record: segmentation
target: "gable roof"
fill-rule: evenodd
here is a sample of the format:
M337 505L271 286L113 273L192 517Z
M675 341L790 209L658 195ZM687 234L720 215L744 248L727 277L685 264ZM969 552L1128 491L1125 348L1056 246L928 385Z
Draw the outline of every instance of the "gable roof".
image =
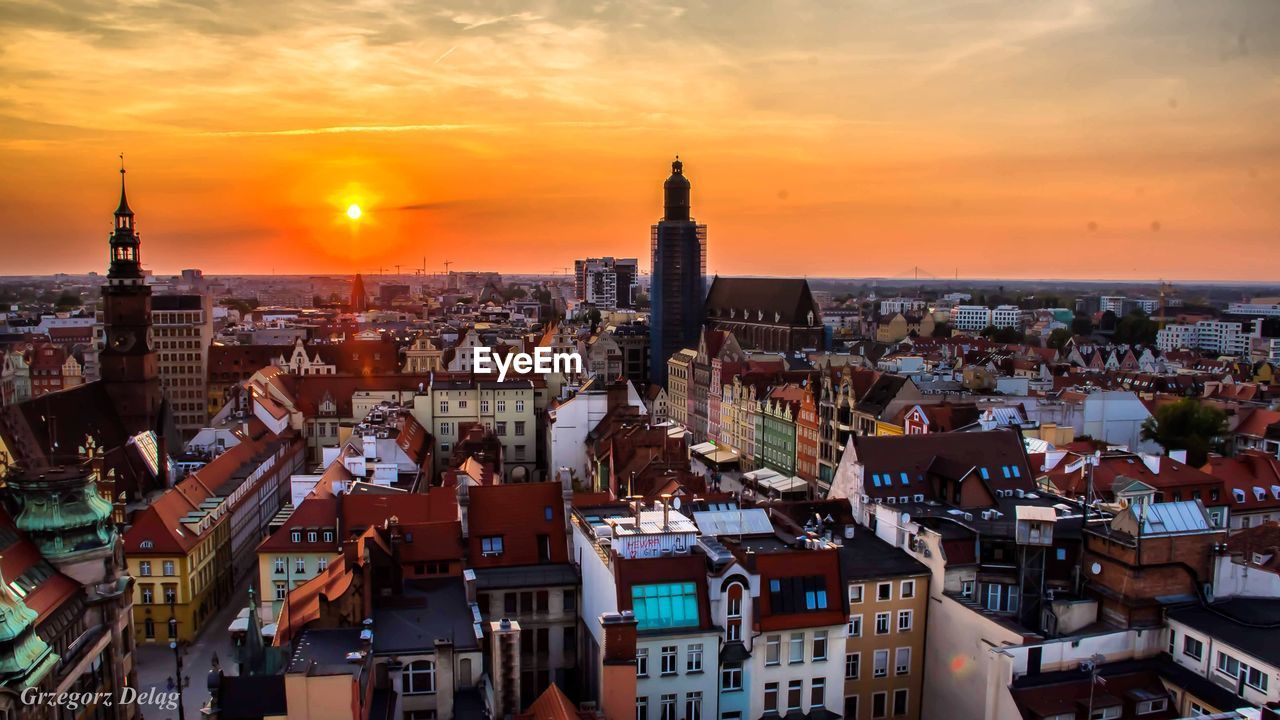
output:
M771 324L809 326L821 323L820 310L812 295L807 280L802 278L724 277L716 276L713 280L705 305L708 318L725 321L760 322ZM742 317L744 310L751 312L749 317ZM807 317L811 311L814 318L812 322ZM758 320L758 312L763 313L763 318ZM731 310L736 312L736 317L731 316Z
M938 475L956 479L975 473L985 481L992 490L1035 490L1035 484L1020 435L1012 430L993 430L973 433L933 433L921 435L886 436L851 436L851 442L864 469L863 492L872 497L887 497L928 492L927 475ZM877 485L872 476L889 476L888 485ZM904 474L908 482L902 483Z

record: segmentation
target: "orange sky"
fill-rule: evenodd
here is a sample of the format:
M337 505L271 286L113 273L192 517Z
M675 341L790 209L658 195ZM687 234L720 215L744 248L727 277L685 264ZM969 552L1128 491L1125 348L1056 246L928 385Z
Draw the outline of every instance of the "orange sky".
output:
M1100 0L1096 2L759 2L676 5L653 2L424 3L407 0L311 0L279 4L223 0L210 7L147 2L11 0L0 13L0 140L6 171L0 175L0 274L102 270L117 188L116 155L126 152L131 201L143 233L143 263L161 274L197 266L209 273L364 272L454 261L453 268L552 273L587 255L639 256L647 264L649 226L661 213L661 184L677 151L693 184L694 215L709 226L709 270L725 274L902 275L915 265L940 276L1278 280L1280 272L1280 2L1248 1ZM352 201L365 209L359 224L342 215Z

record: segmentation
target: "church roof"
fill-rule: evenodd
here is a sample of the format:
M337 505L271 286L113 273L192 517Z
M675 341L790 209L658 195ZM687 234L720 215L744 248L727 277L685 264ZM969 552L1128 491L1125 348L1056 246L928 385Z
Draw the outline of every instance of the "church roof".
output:
M799 278L722 277L716 276L713 281L706 302L707 318L728 321L740 318L745 322L755 322L799 326L809 326L820 324L820 311L812 295L806 279ZM813 312L813 321L807 316ZM736 310L736 317L730 312ZM743 317L745 311L750 317Z

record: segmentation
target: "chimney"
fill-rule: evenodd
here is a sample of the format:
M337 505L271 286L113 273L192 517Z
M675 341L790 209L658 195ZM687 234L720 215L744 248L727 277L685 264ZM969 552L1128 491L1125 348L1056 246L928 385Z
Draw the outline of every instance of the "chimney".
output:
M469 485L466 474L458 473L456 490L457 494L457 501L462 538L465 540L469 537L468 517L469 513Z
M631 720L635 714L636 692L636 672L635 668L637 641L637 622L631 610L620 613L606 613L600 616L603 638L600 710L607 720Z
M1161 460L1161 456L1157 454L1146 454L1144 453L1139 455L1143 462L1152 473L1158 475L1160 471Z
M496 716L508 718L520 713L523 708L521 697L521 665L520 640L521 628L517 621L503 617L498 621L490 622L491 657L494 706ZM632 705L634 715L634 698Z
M669 529L669 517L670 507L672 499L672 495L668 493L664 493L660 495L663 511L663 526L664 530Z

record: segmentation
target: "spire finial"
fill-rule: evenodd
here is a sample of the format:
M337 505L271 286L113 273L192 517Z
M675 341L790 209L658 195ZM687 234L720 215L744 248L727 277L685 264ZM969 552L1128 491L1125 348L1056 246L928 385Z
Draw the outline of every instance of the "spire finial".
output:
M126 172L125 167L124 158L124 154L122 151L119 155L121 165L120 172L122 175Z
M128 206L125 186L125 175L126 171L124 161L124 152L119 153L120 162L121 186L120 202L115 213L118 216L134 215Z

